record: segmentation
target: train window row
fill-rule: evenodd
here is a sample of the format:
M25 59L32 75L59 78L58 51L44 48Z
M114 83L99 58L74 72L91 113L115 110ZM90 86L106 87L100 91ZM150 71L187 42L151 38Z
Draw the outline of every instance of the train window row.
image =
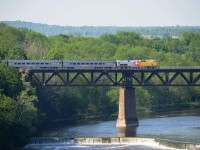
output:
M105 63L70 63L70 65L105 65Z
M16 65L48 65L52 63L50 63L13 63Z
M52 63L13 63L16 65L49 65ZM70 63L70 65L105 65L105 63Z

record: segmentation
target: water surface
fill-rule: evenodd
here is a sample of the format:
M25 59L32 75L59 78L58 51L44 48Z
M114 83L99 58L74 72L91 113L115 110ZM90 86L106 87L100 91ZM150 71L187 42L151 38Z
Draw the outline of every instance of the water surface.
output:
M116 120L110 121L101 121L68 127L65 127L61 129L57 129L48 133L43 136L48 137L60 137L68 139L68 138L81 137L135 137L156 138L167 139L175 141L186 142L190 142L196 144L200 144L200 110L195 110L193 111L181 111L161 113L154 113L138 114L139 122L139 126L134 128L135 127L122 128L120 129L116 128ZM26 146L27 149L36 150L64 150L68 149L73 150L77 150L99 149L97 150L107 149L105 150L111 149L126 150L124 149L152 150L173 149L160 146L153 145L154 143L147 145L135 145L119 144L111 145L113 144L107 145L83 145L74 143L70 141L53 143L48 141L43 142L45 143L39 144L30 144Z
M50 133L46 136L67 137L71 138L76 137L140 137L159 138L163 138L180 141L187 142L191 142L200 144L200 110L195 110L193 111L182 111L162 113L154 113L140 114L138 115L139 119L139 126L135 128L132 127L124 129L120 129L116 128L116 120L110 121L103 121L95 122L83 125L80 125L72 127L67 127Z

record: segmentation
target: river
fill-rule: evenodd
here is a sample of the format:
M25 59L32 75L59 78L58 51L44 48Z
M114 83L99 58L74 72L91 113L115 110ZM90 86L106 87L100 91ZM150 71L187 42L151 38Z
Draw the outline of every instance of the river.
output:
M192 110L188 111L175 111L171 112L153 113L148 113L138 114L139 122L139 126L135 128L131 128L121 129L116 128L116 120L110 121L98 121L80 125L75 126L67 127L49 132L43 136L48 137L61 137L67 139L77 137L131 137L152 138L156 138L167 139L175 141L185 142L189 142L197 144L200 144L200 110ZM67 141L65 146L61 145L57 143L48 143L47 146L43 143L44 144L35 144L33 143L26 146L28 148L35 149L54 150L52 149L73 149L73 146L78 146L73 144L73 142ZM85 147L82 145L77 145L80 146L75 149L106 149L111 147L96 146ZM123 146L119 148L115 145L115 149L132 149L129 144L128 148L126 144L120 146ZM145 149L145 147L138 147L138 149ZM154 148L150 147L147 149L160 149L158 148ZM67 148L66 147L67 143L68 144ZM162 149L164 148L159 148Z

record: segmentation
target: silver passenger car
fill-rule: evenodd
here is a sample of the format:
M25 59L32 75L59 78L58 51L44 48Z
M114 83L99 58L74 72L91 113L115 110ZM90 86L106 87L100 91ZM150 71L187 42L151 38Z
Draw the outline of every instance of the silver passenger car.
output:
M89 68L94 69L110 69L116 67L116 61L108 61L92 60L80 60L82 61L78 60L63 60L63 68L75 69L79 69L83 68L84 70L84 68L91 69Z
M54 68L61 68L62 66L62 61L58 60L6 60L2 61L3 63L3 64L14 67L15 68L20 68L39 69Z

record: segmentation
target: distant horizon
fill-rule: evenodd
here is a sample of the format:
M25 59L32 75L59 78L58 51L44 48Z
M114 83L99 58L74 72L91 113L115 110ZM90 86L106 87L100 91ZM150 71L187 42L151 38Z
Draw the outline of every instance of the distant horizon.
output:
M21 20L0 20L0 22L22 22L29 23L38 24L52 26L57 26L64 27L68 26L75 27L86 27L84 26L89 27L123 27L121 28L126 27L200 27L200 25L174 25L158 26L143 26L145 25L141 26L143 25L139 26L122 26L106 25L99 26L91 25L81 25L77 26L73 25L75 26L71 25L67 25L51 24L38 22L34 22Z

